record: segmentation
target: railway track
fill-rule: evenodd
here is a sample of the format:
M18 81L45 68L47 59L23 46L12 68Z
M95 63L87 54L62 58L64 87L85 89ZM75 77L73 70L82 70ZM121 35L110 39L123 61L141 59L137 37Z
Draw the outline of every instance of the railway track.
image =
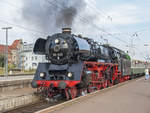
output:
M52 106L59 104L65 101L63 100L57 102L51 103L49 103L45 101L39 100L41 101L36 101L38 102L34 103L24 106L11 110L3 112L4 113L35 113L35 112L49 107Z
M114 89L115 88L119 87L131 82L141 79L141 77L138 78L126 81L110 87L100 90L98 90L89 94L85 95L86 96L81 96L72 100L67 101L63 100L57 102L49 103L45 101L39 101L35 103L28 105L17 108L16 109L4 112L5 113L48 113L54 111L58 109L60 109L66 106L68 106L74 103L78 102L83 101L88 98L92 97L98 94L101 94Z

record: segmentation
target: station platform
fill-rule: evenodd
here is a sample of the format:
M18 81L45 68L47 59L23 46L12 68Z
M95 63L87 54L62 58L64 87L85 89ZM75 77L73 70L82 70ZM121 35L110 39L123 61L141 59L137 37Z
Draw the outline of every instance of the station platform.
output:
M24 88L20 89L17 89L12 91L8 91L6 92L0 93L0 113L5 111L9 110L25 105L32 103L33 103L39 100L39 98L34 94L36 91L35 89L31 88Z
M0 79L0 93L11 91L18 89L27 88L31 88L31 84L32 80L31 78L27 79L20 79L12 80L12 81L10 80L6 81L8 80L5 81L1 81Z
M19 76L0 76L0 93L7 92L7 91L11 91L22 88L28 88L29 87L30 88L31 87L31 83L34 76L32 75L23 75Z
M36 89L31 88L31 84L33 77L33 75L29 75L27 76L12 76L4 77L0 77L0 113L8 110L13 109L17 107L29 104L37 101L38 99L36 95L33 93L36 92Z
M94 96L77 103L74 103L68 106L61 109L59 109L55 111L52 112L55 113L150 113L150 80L145 80L143 76L142 78L136 80L132 82L130 82L122 86L114 88L108 91Z

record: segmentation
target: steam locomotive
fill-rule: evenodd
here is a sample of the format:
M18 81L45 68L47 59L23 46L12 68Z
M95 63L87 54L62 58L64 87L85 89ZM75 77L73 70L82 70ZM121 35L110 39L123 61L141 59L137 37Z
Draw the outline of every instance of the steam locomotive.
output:
M78 96L98 90L105 88L124 81L134 77L131 68L131 60L129 55L123 51L119 49L106 44L102 45L89 38L78 35L71 34L71 28L63 28L62 33L58 33L51 36L48 36L47 39L38 38L34 46L34 50L33 50L35 54L45 55L48 62L39 63L33 80L31 84L33 88L37 88L39 93L41 93L43 97L51 99L56 99L61 98L72 99Z

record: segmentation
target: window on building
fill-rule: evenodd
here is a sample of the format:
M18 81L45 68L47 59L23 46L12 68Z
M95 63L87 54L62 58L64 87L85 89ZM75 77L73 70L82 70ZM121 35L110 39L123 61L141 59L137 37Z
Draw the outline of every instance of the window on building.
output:
M28 60L27 56L26 59L27 60Z
M32 57L32 60L34 60L34 57Z
M32 67L36 67L37 65L37 63L32 63Z
M35 56L35 60L37 60L37 56Z

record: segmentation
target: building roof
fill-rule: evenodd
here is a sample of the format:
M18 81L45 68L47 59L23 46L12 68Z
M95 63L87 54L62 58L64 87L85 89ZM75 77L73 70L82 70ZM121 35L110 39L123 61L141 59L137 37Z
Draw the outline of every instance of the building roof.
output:
M4 45L0 45L0 53L5 53L6 46ZM11 51L8 45L8 54L12 52Z
M18 50L17 46L22 42L21 38L20 40L16 40L11 44L13 45L8 45L8 54L12 53L11 52L11 50ZM5 53L5 51L6 45L4 45L0 44L0 53Z
M12 43L13 44L8 47L12 50L17 50L18 49L17 46L23 41L19 40L16 40Z

